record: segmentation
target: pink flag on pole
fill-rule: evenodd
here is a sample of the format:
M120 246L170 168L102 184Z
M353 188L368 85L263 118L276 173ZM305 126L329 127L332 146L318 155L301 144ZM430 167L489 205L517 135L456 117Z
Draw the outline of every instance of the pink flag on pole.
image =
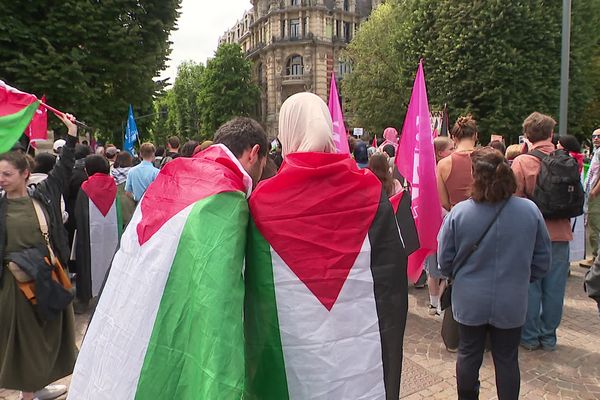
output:
M334 73L332 71L329 99L329 104L328 104L333 123L333 137L338 153L344 153L348 154L350 153L344 121L343 114L341 107Z
M47 121L47 109L40 105L37 109L30 123L26 129L25 133L29 138L29 139L32 144L36 141L43 140L47 140L48 136ZM46 99L44 95L41 100L42 103L45 103Z
M397 156L395 160L399 173L410 182L412 189L412 208L421 248L409 256L408 271L408 279L415 283L421 274L423 263L427 256L437 251L437 236L442 223L441 206L437 189L433 140L425 81L422 62L420 62L414 84L410 102L405 119Z

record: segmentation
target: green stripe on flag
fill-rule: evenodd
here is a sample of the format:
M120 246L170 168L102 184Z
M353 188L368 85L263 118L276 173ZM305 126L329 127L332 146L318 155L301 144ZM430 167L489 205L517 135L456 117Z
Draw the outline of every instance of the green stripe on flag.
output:
M245 196L240 192L228 192L212 196L197 202L193 207L187 219L162 297L137 386L136 399L242 399L244 383L243 307L244 287L242 272L246 239L246 229L249 213Z
M271 253L270 245L266 241L253 222L250 222L246 260L246 283L245 322L247 374L246 378L247 392L245 399L260 400L284 400L289 398L285 365L282 349L275 293ZM250 317L261 315L257 320ZM266 325L265 320L269 321Z
M38 100L16 113L0 117L0 153L8 152L19 139L29 124L35 113L39 105L40 101Z

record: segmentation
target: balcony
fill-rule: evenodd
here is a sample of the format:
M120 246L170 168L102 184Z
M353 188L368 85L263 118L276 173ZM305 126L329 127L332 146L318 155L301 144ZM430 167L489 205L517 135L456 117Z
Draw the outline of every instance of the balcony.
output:
M311 77L308 73L303 75L286 75L282 76L282 85L286 86L291 85L304 84L310 81Z

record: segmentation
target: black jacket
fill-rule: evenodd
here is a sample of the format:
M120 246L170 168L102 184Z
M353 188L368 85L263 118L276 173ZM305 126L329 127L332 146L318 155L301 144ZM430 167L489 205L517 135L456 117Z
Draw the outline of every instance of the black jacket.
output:
M72 172L74 164L74 147L77 139L68 135L66 144L62 149L62 153L59 160L55 166L50 172L47 179L42 182L34 189L30 192L30 196L39 201L42 206L45 213L48 224L51 244L53 250L63 266L66 266L70 253L67 238L67 234L62 221L62 215L60 199L61 195L67 193L68 185ZM4 263L6 240L7 236L6 227L6 222L7 202L4 195L0 200L0 262ZM0 268L0 278L1 278L4 268Z

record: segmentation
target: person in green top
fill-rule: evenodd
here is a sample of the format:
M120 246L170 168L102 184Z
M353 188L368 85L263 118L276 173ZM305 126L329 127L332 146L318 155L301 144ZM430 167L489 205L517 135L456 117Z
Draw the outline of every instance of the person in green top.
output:
M69 253L66 232L62 223L62 214L60 204L61 195L66 191L74 164L74 148L76 141L77 129L68 114L60 118L68 129L69 135L59 160L46 179L36 187L28 190L26 183L30 173L30 166L24 154L18 152L0 153L0 186L4 192L0 200L0 311L0 388L22 391L21 399L53 399L67 391L65 386L50 384L72 373L77 354L75 341L73 309L71 304L55 320L44 320L20 290L13 274L7 267L7 254L38 246L46 246L34 208L34 200L41 205L48 224L50 246L62 265L67 265Z

